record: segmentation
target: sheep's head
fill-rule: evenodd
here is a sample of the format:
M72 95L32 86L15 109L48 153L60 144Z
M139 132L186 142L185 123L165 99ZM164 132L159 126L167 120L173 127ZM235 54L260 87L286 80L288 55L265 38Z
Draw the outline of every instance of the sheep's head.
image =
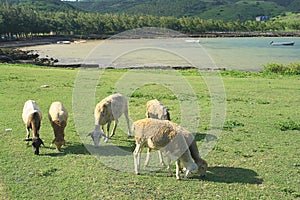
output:
M54 142L55 146L56 144L57 150L60 150L63 145L65 145L65 140L63 139L59 139L61 140L55 140Z
M27 141L32 141L32 147L35 155L39 155L39 149L41 145L44 145L43 141L39 138L32 138L24 140Z
M170 115L167 108L163 108L163 115L161 117L162 120L171 120L170 117Z
M205 177L206 175L206 173L208 166L207 162L205 160L201 159L201 160L197 162L198 168L198 173L199 173L201 177Z
M87 136L91 136L92 140L93 138L94 146L95 148L99 147L99 142L102 135L104 137L104 141L107 142L107 138L106 138L104 133L101 131L92 131L94 132L90 132Z

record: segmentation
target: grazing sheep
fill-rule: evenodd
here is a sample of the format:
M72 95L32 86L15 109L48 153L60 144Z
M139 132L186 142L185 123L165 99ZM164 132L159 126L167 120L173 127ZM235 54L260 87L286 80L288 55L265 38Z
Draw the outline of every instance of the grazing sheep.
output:
M134 157L134 161L135 173L139 175L140 158L142 150L145 146L149 148L163 151L170 158L176 161L176 178L180 180L180 161L186 169L184 174L184 178L187 178L190 171L194 170L198 170L198 166L193 160L190 153L188 145L181 131L176 124L171 122L167 120L160 120L147 118L134 122L133 126L133 130L135 134L136 147L133 153ZM169 166L169 173L171 173Z
M109 134L109 132L110 126L112 121L114 121L114 126L110 136L111 137L115 134L116 128L118 124L118 121L121 115L124 113L126 120L128 128L128 137L130 137L130 128L129 124L128 107L128 102L126 98L121 94L117 93L109 96L104 99L96 105L94 113L95 121L95 127L94 131L89 133L88 136L91 136L93 140L95 148L96 147L98 147L100 138L103 137L105 142L109 141L108 140L108 136L105 136L103 127L106 123L107 125L107 134Z
M42 118L42 114L36 102L32 100L27 100L24 105L22 114L22 118L25 124L27 133L27 136L25 140L27 145L29 144L29 141L32 141L32 147L35 155L39 155L39 149L41 144L45 145L44 144L43 142L40 138L40 136L39 132ZM30 137L30 129L32 129L33 136L32 138L28 138Z
M146 103L146 116L147 118L151 118L165 120L170 120L170 115L167 108L160 102L156 99L152 100L151 100Z
M56 146L58 151L62 147L60 146L65 145L64 134L64 130L67 124L68 114L67 110L66 110L61 102L53 102L50 107L49 110L48 117L50 121L51 125L53 129L55 138L53 139L52 144L54 143Z
M203 159L201 157L199 153L199 151L194 137L193 134L180 126L178 126L178 127L184 136L184 137L186 141L189 146L189 150L193 159L198 166L198 172L202 178L206 176L206 171L208 166L207 162Z
M170 120L170 115L167 108L160 102L156 99L152 100L151 100L146 103L146 116L147 118L151 118L163 120ZM150 158L150 154L151 150L149 147L147 151L147 156L145 162L145 166L148 166L149 164ZM160 162L161 165L165 166L165 165L161 151L158 151L159 158Z
M205 177L206 175L206 171L208 166L207 162L203 159L201 157L194 137L193 134L182 127L170 121L169 124L170 124L174 127L176 127L176 130L180 131L183 135L188 146L189 146L189 150L193 159L198 166L198 172L201 177ZM148 158L149 160L148 153L148 152L147 152L146 162L149 162ZM170 158L168 161L168 165L167 166L169 170Z

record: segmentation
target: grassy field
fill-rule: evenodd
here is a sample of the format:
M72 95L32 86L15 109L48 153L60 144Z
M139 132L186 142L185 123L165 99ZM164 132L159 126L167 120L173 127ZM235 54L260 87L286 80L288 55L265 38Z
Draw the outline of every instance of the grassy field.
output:
M205 158L209 164L207 177L203 180L196 174L192 175L190 179L178 181L173 177L168 177L167 170L163 168L153 171L142 168L141 175L137 176L130 172L125 172L103 164L100 159L90 153L84 145L76 126L72 109L73 90L78 70L70 69L41 68L32 66L10 65L0 65L0 148L0 199L184 199L295 199L300 198L300 86L299 76L264 75L260 74L236 72L223 72L222 77L226 93L226 117L222 134L216 146ZM159 98L170 110L172 120L179 123L181 116L177 97L168 89L156 84L147 84L133 92L129 101L130 116L133 121L144 117L146 101L152 98ZM41 136L46 146L40 149L41 156L35 156L31 148L27 148L24 141L26 131L21 118L21 114L24 102L29 99L33 99L37 101L43 113ZM178 71L189 83L195 92L199 106L200 118L199 130L190 130L197 133L196 137L199 148L204 141L205 135L209 130L211 106L209 89L197 71ZM47 112L52 101L62 101L70 114L65 138L68 144L59 152L54 148L50 148L50 143L53 138L53 132L47 118ZM116 84L127 71L123 70L105 70L97 84L95 96L95 103L113 92ZM127 139L126 135L119 127L112 142L131 153L135 147L133 138ZM87 126L89 131L93 130L93 120ZM84 143L92 144L91 139L87 138ZM93 118L93 110L90 110L90 117ZM42 89L41 85L50 85ZM12 131L5 130L12 127ZM157 155L153 153L153 160ZM153 161L149 165L156 165ZM126 163L117 163L121 166ZM86 94L82 94L84 100Z

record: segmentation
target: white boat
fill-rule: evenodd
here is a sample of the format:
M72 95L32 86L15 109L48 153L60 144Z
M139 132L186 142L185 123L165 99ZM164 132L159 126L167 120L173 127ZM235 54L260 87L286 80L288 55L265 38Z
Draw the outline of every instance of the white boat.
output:
M71 41L65 40L63 41L57 41L57 44L71 44Z
M201 41L198 39L188 39L186 40L185 41L185 42L192 43L199 43Z
M276 46L283 45L288 46L292 46L296 43L294 41L288 42L272 42L274 41L270 42L270 45Z

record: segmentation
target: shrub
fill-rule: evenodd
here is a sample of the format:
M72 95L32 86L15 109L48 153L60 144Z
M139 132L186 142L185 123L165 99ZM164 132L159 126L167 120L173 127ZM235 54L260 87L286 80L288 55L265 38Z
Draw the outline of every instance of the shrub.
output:
M300 130L300 123L297 123L291 120L284 122L280 122L279 125L281 131L294 130Z
M285 75L300 75L300 63L291 63L287 65L285 65L278 63L268 63L268 64L263 66L264 69L263 70L264 73L273 73Z
M242 127L245 125L242 123L237 121L229 120L225 122L223 128L223 130L230 130L230 132L233 128L238 127Z

